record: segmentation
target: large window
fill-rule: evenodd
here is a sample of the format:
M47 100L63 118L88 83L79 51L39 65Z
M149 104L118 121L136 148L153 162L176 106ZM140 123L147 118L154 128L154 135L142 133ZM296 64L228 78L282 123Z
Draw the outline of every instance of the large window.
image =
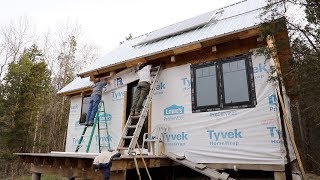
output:
M191 65L192 91L192 106L193 112L211 111L215 110L235 108L248 107L254 107L256 103L252 63L249 55L243 55L235 57L212 62L208 62L195 65Z

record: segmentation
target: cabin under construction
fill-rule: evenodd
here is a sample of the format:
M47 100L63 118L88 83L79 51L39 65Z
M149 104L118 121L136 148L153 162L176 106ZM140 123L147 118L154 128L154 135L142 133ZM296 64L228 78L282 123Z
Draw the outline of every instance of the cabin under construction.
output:
M279 75L290 54L288 36L286 30L264 39L260 37L260 27L263 22L260 15L267 4L266 0L243 0L243 1L179 22L126 41L88 67L72 82L57 93L71 98L71 102L65 152L37 153L18 153L22 160L27 163L32 163L31 170L34 179L40 179L42 173L53 173L72 179L103 179L102 173L92 168L94 158L106 151L120 151L122 156L112 159L111 179L149 179L181 179L185 178L194 179L208 178L215 179L234 179L241 178L286 180L286 171L289 167L297 180L304 171L290 165L299 160L292 135L290 111L290 98L284 89L291 84L283 81ZM151 64L153 68L151 73L153 78L150 91L140 117L130 116L130 109L133 99L133 94L138 83L138 77L134 70L140 62ZM87 128L84 123L94 78L107 76L112 72L116 73L111 84L107 85L102 95L103 104L98 112L97 126ZM267 58L258 51L262 47L273 49L272 58ZM280 50L289 52L280 54L274 45L277 41L286 42L285 48ZM269 22L270 26L280 26L282 21L280 16L277 20ZM277 77L275 81L270 81L270 76ZM132 125L134 117L138 123ZM272 71L275 66L276 72Z

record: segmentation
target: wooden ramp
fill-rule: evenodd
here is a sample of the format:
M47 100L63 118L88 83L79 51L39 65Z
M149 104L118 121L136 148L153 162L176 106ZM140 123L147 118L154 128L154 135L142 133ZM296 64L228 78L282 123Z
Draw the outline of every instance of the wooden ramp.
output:
M236 180L230 177L229 178L229 174L223 172L221 173L214 169L209 168L202 164L195 163L186 159L184 156L179 156L175 154L168 152L167 152L163 154L165 155L170 159L176 162L192 169L196 171L209 177L213 180Z

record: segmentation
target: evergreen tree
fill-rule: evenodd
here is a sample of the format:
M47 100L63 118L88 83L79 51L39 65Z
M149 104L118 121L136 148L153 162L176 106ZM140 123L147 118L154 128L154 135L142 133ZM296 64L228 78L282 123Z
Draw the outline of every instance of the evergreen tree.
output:
M4 106L7 108L4 114L5 130L5 139L9 152L26 152L31 151L33 136L35 125L38 120L41 109L46 102L49 91L50 83L50 72L48 71L46 63L43 60L41 51L40 51L35 44L24 52L17 62L12 62L5 77L4 96Z

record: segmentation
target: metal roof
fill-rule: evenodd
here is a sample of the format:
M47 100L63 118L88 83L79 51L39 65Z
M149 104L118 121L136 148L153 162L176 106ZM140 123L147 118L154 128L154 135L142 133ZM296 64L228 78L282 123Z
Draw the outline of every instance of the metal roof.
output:
M70 83L64 87L60 90L59 90L57 94L63 94L69 92L83 89L91 87L93 84L94 83L90 81L90 77L82 78L78 77L75 79Z
M209 12L202 14L213 14L220 13L220 15L216 17L215 21L211 21L207 24L190 31L188 31L154 42L141 44L153 33L161 32L161 29L140 36L128 41L126 41L117 48L102 57L88 67L83 70L80 74L85 74L95 70L101 69L138 58L145 57L190 44L204 41L210 39L212 39L248 29L255 28L258 24L263 23L259 16L267 4L267 0L244 0L237 3ZM70 91L76 90L90 86L88 77L80 81L77 77L76 82L72 82L58 92L60 94Z
M126 41L117 48L99 59L81 72L80 74L84 74L88 72L106 67L125 61L148 56L162 52L167 50L186 45L192 43L198 42L217 37L226 34L251 28L261 23L259 16L262 11L262 7L266 6L267 3L266 0L245 0L213 11L211 13L215 13L223 10L223 13L213 22L201 27L194 30L185 32L178 35L174 36L158 41L146 44L135 46L146 39L150 34L151 36L153 32L138 37L128 41Z

